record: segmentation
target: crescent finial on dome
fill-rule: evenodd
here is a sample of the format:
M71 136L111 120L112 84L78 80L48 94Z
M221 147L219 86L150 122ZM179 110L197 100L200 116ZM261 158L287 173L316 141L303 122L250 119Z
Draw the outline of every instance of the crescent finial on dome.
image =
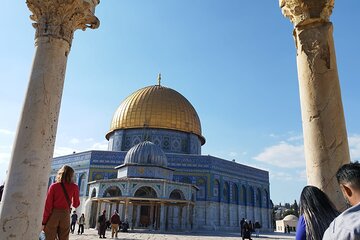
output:
M157 81L158 79L158 85L161 86L161 73L159 73L158 76Z

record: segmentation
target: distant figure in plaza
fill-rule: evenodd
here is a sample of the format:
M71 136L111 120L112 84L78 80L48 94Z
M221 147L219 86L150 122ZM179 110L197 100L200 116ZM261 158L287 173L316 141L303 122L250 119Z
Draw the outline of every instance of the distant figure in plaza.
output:
M122 230L120 231L124 232L128 232L129 224L127 219L126 218L124 222L122 222Z
M71 216L71 222L70 229L72 234L74 233L76 224L77 223L78 215L77 216L76 211L73 211L73 214Z
M288 224L286 227L288 233L292 232L290 230L290 226Z
M82 234L84 233L84 229L85 219L84 214L83 212L78 221L78 226L79 224L78 229L78 234Z
M79 193L79 189L77 185L73 182L74 174L74 170L69 166L65 165L59 169L56 178L56 182L50 185L47 193L42 223L44 233L45 231L46 240L53 240L56 238L60 240L69 240L70 224L70 219L71 205L76 209L80 204Z
M259 237L259 234L261 226L259 222L255 222L254 226L256 234L256 237Z
M250 232L253 233L254 231L254 227L252 222L250 220L248 224L249 226Z
M98 230L99 238L106 238L105 235L106 230L107 226L106 222L107 222L105 214L106 214L106 210L103 210L102 215L101 214L98 218Z
M328 227L331 222L339 214L333 204L330 200L325 193L318 188L314 186L305 186L302 191L300 198L300 217L297 225L296 232L296 240L321 240L325 231Z
M245 220L243 226L242 235L242 239L245 240L243 239L247 239L251 240L251 231L250 224L251 220L249 223Z
M340 186L340 188L346 201L350 207L333 220L330 225L328 229L325 231L323 239L326 240L343 240L347 239L358 240L360 239L360 177L360 164L357 162L346 164L339 168L336 175L337 180Z
M242 220L240 222L240 228L241 238L243 235L243 226L245 222L245 220L243 217Z
M118 214L117 210L115 210L113 215L111 217L111 221L110 219L111 225L112 238L114 237L114 233L115 235L116 239L118 235L118 231L120 224L121 226L120 216Z

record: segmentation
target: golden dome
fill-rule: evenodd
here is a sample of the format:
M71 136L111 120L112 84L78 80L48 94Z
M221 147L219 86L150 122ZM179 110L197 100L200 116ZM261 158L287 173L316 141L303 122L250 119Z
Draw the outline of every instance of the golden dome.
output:
M109 139L111 133L119 129L150 128L154 128L174 130L196 134L200 139L202 146L205 142L205 138L201 135L201 125L200 120L194 108L187 99L175 90L159 85L154 85L143 88L135 92L126 98L120 105L116 111L111 122L110 131L106 134L106 138Z

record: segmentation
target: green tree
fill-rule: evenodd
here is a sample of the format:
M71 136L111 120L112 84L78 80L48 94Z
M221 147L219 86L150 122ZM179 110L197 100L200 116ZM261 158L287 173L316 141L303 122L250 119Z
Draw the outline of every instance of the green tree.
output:
M299 208L296 200L294 200L294 205L293 203L292 208L297 214L294 215L299 216Z

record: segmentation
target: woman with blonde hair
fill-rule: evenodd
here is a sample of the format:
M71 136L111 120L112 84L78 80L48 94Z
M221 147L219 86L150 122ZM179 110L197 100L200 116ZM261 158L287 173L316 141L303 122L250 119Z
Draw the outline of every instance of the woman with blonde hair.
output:
M45 207L43 215L43 219L42 223L45 234L47 240L54 240L56 237L60 240L69 240L70 224L70 220L71 204L75 209L80 205L79 194L79 190L77 185L73 182L74 174L74 170L69 166L65 165L60 168L57 174L55 183L51 184L48 190L46 198Z

